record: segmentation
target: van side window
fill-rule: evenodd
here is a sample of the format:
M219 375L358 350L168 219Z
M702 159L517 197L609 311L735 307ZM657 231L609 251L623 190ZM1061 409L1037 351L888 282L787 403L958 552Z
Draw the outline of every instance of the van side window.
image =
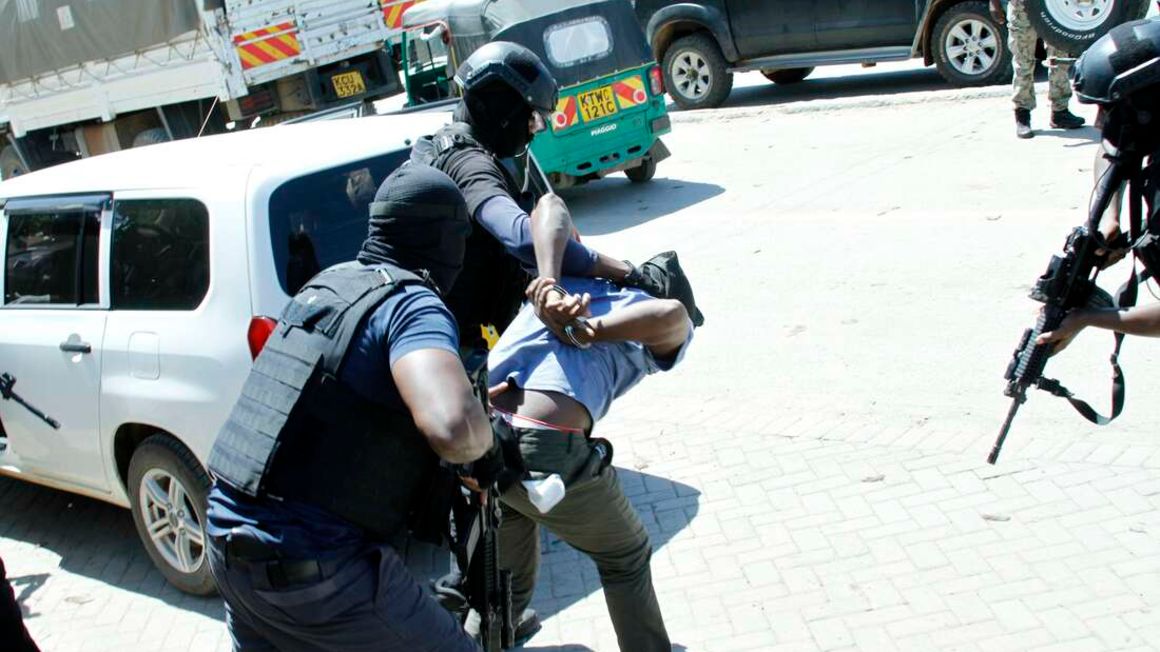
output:
M190 199L150 199L146 200L118 200L114 202L113 230L111 248L111 308L125 310L192 310L200 304L209 288L209 219L206 207L200 202Z
M269 206L271 238L278 277L283 288L289 295L294 295L316 273L333 265L354 260L368 232L369 207L381 183L410 156L410 150L399 150L381 156L321 171L287 181L272 193Z
M76 305L98 303L98 242L100 226L100 209L87 205L59 209L45 208L33 210L9 211L5 263L4 304L9 305L35 304L58 305Z

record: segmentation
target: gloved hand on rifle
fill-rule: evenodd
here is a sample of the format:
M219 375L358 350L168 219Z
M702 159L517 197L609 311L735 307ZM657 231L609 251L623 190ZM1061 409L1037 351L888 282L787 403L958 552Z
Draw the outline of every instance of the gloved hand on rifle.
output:
M491 421L494 437L492 447L480 458L471 463L458 466L458 472L465 486L473 491L482 492L494 486L502 493L525 474L518 450L518 441L510 426L502 418L493 417Z

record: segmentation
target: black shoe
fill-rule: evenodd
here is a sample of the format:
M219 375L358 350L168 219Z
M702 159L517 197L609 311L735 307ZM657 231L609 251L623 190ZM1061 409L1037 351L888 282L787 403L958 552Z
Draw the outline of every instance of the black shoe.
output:
M1031 111L1027 109L1015 109L1016 131L1017 138L1028 139L1033 137L1034 133L1031 127Z
M1085 125L1085 119L1079 116L1072 114L1069 110L1053 111L1050 124L1053 128L1066 129L1076 129Z

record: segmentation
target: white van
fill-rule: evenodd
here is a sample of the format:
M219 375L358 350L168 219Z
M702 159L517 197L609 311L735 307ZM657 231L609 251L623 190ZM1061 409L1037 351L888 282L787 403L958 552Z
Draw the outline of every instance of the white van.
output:
M258 352L290 296L318 270L353 258L367 232L367 206L381 182L408 157L412 139L433 132L449 119L444 112L287 125L162 144L81 160L0 182L0 396L0 455L0 473L130 507L138 530L154 563L177 588L197 595L214 591L204 552L205 498L209 482L204 463Z

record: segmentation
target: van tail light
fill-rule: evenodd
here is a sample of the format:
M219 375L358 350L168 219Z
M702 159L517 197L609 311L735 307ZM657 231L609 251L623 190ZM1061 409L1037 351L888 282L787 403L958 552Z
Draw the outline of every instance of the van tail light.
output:
M247 339L252 359L256 359L269 337L273 332L277 325L277 321L269 317L255 316L250 321L247 332Z
M655 66L650 69L648 74L651 93L655 96L659 96L664 94L665 90L663 78L661 70L659 66Z

